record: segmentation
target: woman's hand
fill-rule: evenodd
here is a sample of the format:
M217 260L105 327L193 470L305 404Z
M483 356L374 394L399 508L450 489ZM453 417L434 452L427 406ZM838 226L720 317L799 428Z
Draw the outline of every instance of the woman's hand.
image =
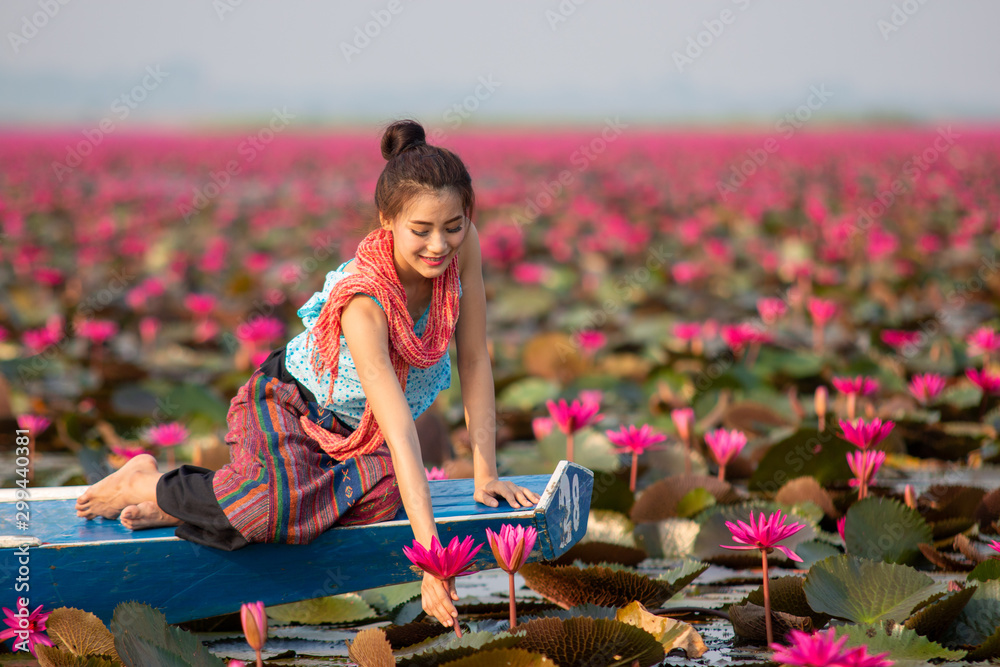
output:
M434 617L445 626L452 627L457 621L458 613L452 601L458 599L454 576L444 582L431 574L424 572L421 589L423 610L429 615Z
M540 500L539 496L525 487L521 487L509 481L505 481L494 478L486 483L477 487L474 493L474 500L491 507L498 507L499 503L496 497L503 497L514 508L526 507L535 504Z

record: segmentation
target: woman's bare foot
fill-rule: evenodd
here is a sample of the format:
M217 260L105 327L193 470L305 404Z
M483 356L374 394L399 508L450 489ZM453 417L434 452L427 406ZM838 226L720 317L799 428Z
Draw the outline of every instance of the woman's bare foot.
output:
M131 459L117 471L88 488L77 500L75 507L78 516L93 519L99 516L109 519L116 519L124 508L151 500L155 501L155 490L156 482L161 475L158 470L155 458L148 454L142 454Z
M162 511L155 502L146 501L135 505L131 505L121 510L120 521L126 528L133 530L180 525L182 521Z

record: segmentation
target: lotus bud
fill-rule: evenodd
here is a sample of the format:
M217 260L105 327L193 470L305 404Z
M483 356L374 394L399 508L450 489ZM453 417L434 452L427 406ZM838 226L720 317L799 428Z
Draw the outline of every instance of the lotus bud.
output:
M907 484L904 490L904 499L906 506L912 509L917 510L917 503L915 493L911 485Z
M260 601L253 603L246 603L241 606L241 621L243 629L247 642L253 650L259 651L263 648L267 638L267 620L264 603Z

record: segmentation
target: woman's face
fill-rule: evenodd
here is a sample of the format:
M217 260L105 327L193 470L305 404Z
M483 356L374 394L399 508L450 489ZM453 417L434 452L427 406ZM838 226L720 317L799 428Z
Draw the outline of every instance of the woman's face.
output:
M421 278L432 279L444 273L466 237L469 222L465 217L460 196L451 188L414 196L394 221L388 221L380 216L382 228L392 231L394 238L394 256L398 275L403 282L417 281Z

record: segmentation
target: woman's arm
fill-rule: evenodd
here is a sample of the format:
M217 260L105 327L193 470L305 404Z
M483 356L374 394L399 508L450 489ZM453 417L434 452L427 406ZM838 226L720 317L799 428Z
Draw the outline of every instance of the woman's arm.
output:
M471 224L458 257L462 283L462 298L460 304L460 313L455 332L458 357L458 366L466 421L473 453L475 500L493 507L498 506L497 495L503 497L515 508L536 503L540 497L527 489L498 479L495 454L496 422L494 383L486 336L486 301L482 270L481 248L476 227Z
M416 539L430 550L432 537L437 537L429 489L414 421L403 391L390 361L388 345L388 324L384 313L373 300L363 295L355 295L344 308L341 317L342 330L354 361L366 399L388 444L403 504ZM458 614L450 600L458 598L454 585L454 578L443 584L425 573L422 589L424 609L445 625L449 625Z

